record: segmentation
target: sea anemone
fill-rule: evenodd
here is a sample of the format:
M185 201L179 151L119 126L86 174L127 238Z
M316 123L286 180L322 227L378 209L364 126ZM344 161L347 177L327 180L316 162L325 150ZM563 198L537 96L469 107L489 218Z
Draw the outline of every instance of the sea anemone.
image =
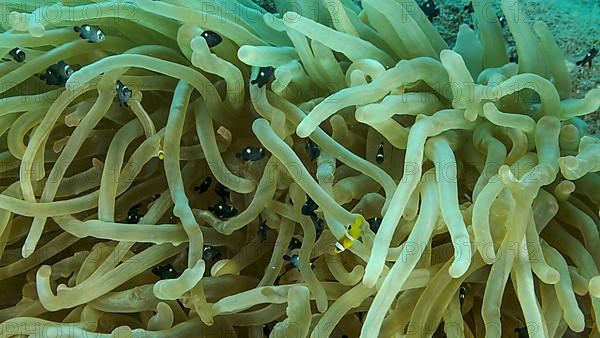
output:
M0 86L0 336L63 337L316 337L499 337L503 336L560 337L568 330L597 337L600 318L600 175L600 139L588 133L580 117L600 107L600 89L594 89L581 99L571 98L571 83L563 55L543 21L529 26L517 0L500 0L500 6L516 45L519 63L511 63L493 0L473 1L473 28L462 24L451 50L414 0L363 0L360 7L350 0L279 0L271 13L249 0L104 0L29 1L2 0Z

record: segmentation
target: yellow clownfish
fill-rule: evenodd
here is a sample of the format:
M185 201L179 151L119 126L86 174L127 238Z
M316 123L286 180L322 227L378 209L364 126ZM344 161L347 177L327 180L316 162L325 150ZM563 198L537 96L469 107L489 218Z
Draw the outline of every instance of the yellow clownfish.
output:
M335 244L334 253L340 253L344 251L352 246L354 242L360 238L362 230L362 224L364 220L361 216L357 216L352 224L348 225L345 234L341 236Z

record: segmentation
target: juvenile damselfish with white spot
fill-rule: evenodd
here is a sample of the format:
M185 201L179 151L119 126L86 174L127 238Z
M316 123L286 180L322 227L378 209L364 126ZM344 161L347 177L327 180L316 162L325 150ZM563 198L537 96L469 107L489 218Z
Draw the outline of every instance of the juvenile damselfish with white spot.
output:
M178 278L180 275L173 267L171 264L161 266L157 266L152 269L152 273L159 277L161 279L171 279Z
M265 157L266 153L266 151L261 147L249 146L245 148L241 151L242 152L236 154L236 157L240 158L245 161L250 162L258 161Z
M313 161L320 156L320 149L313 141L309 139L306 144L305 148L308 153L312 163L312 161Z
M230 205L229 205L222 201L218 201L214 206L210 207L208 207L208 210L214 214L217 217L221 219L229 218L235 216L238 212L236 208Z
M422 10L427 17L431 21L440 14L440 11L436 4L433 0L427 0L424 4L420 6Z
M582 60L576 62L576 65L579 66L584 66L588 63L588 67L592 67L592 61L598 54L599 50L596 48L592 48L586 55Z
M381 224L381 218L377 217L374 217L367 220L369 227L374 233L378 233L377 232Z
M40 79L45 80L47 85L53 85L64 86L69 78L73 73L74 71L71 66L67 64L62 60L55 64L54 64L47 68L44 74L40 75Z
M119 80L117 80L116 89L117 97L119 104L119 106L123 107L128 107L128 103L130 99L132 96L132 91L124 84Z
M288 249L291 250L298 249L301 247L302 243L298 238L294 237L290 240L289 246L288 244Z
M80 33L79 35L82 39L86 40L90 43L95 43L103 41L105 38L105 36L101 29L97 26L88 25L87 23L82 25L73 27L74 31Z
M225 186L219 182L217 182L214 190L217 195L220 196L222 201L225 201L230 198L230 190Z
M194 187L194 191L201 194L202 193L206 192L210 187L212 182L212 178L209 176L207 176L198 186Z
M209 48L212 48L216 46L222 42L222 39L220 35L215 32L206 30L208 31L204 31L201 35L206 41Z
M274 73L275 69L275 68L274 68L270 66L266 67L261 67L257 76L255 80L251 80L251 84L257 84L259 88L261 88L267 84L271 79Z
M522 328L517 328L514 330L517 334L518 338L528 338L529 336L527 329L527 327L520 327Z
M384 160L384 144L382 141L379 145L375 159L378 164L383 164Z
M212 246L205 246L203 250L203 260L208 261L214 260L218 259L221 255L220 251L216 248Z
M137 224L143 216L138 209L142 206L138 204L129 209L126 221L127 224Z
M313 213L314 214L310 215L311 220L315 227L316 235L317 239L323 231L325 226L324 221L323 219L318 217L317 215Z
M267 238L267 234L268 228L266 224L266 222L264 222L260 224L257 231L257 236L262 244Z
M297 254L291 255L293 256L285 255L283 256L284 260L289 261L292 267L298 269L296 270L300 271L300 266L299 257ZM314 265L311 261L310 263L310 267L314 269Z
M469 14L474 13L474 9L472 1L470 1L468 5L464 6L463 9L465 11Z
M314 214L315 212L319 207L310 196L306 195L307 199L305 203L302 207L301 212L303 215L310 216Z
M17 47L10 50L8 54L13 58L13 60L19 63L24 62L26 58L26 53L21 49Z

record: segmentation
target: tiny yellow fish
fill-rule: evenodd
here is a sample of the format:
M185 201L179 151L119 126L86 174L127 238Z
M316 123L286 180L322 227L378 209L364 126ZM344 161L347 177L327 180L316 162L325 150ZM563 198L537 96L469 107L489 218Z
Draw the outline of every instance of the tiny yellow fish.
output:
M163 149L162 143L159 139L158 143L159 149L158 154L158 158L161 160L163 160L165 155L165 153Z
M334 253L340 253L351 247L355 241L359 239L361 235L362 229L362 224L364 220L361 216L357 216L352 224L348 225L345 234L341 236L335 244Z

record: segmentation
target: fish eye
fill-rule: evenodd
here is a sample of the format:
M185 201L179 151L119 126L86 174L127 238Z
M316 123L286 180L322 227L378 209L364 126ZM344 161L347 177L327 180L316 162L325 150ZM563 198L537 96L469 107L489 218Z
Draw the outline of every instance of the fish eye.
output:
M218 33L211 31L204 31L201 35L206 41L207 44L209 48L210 48L214 47L218 45L222 42L222 38L221 37Z

